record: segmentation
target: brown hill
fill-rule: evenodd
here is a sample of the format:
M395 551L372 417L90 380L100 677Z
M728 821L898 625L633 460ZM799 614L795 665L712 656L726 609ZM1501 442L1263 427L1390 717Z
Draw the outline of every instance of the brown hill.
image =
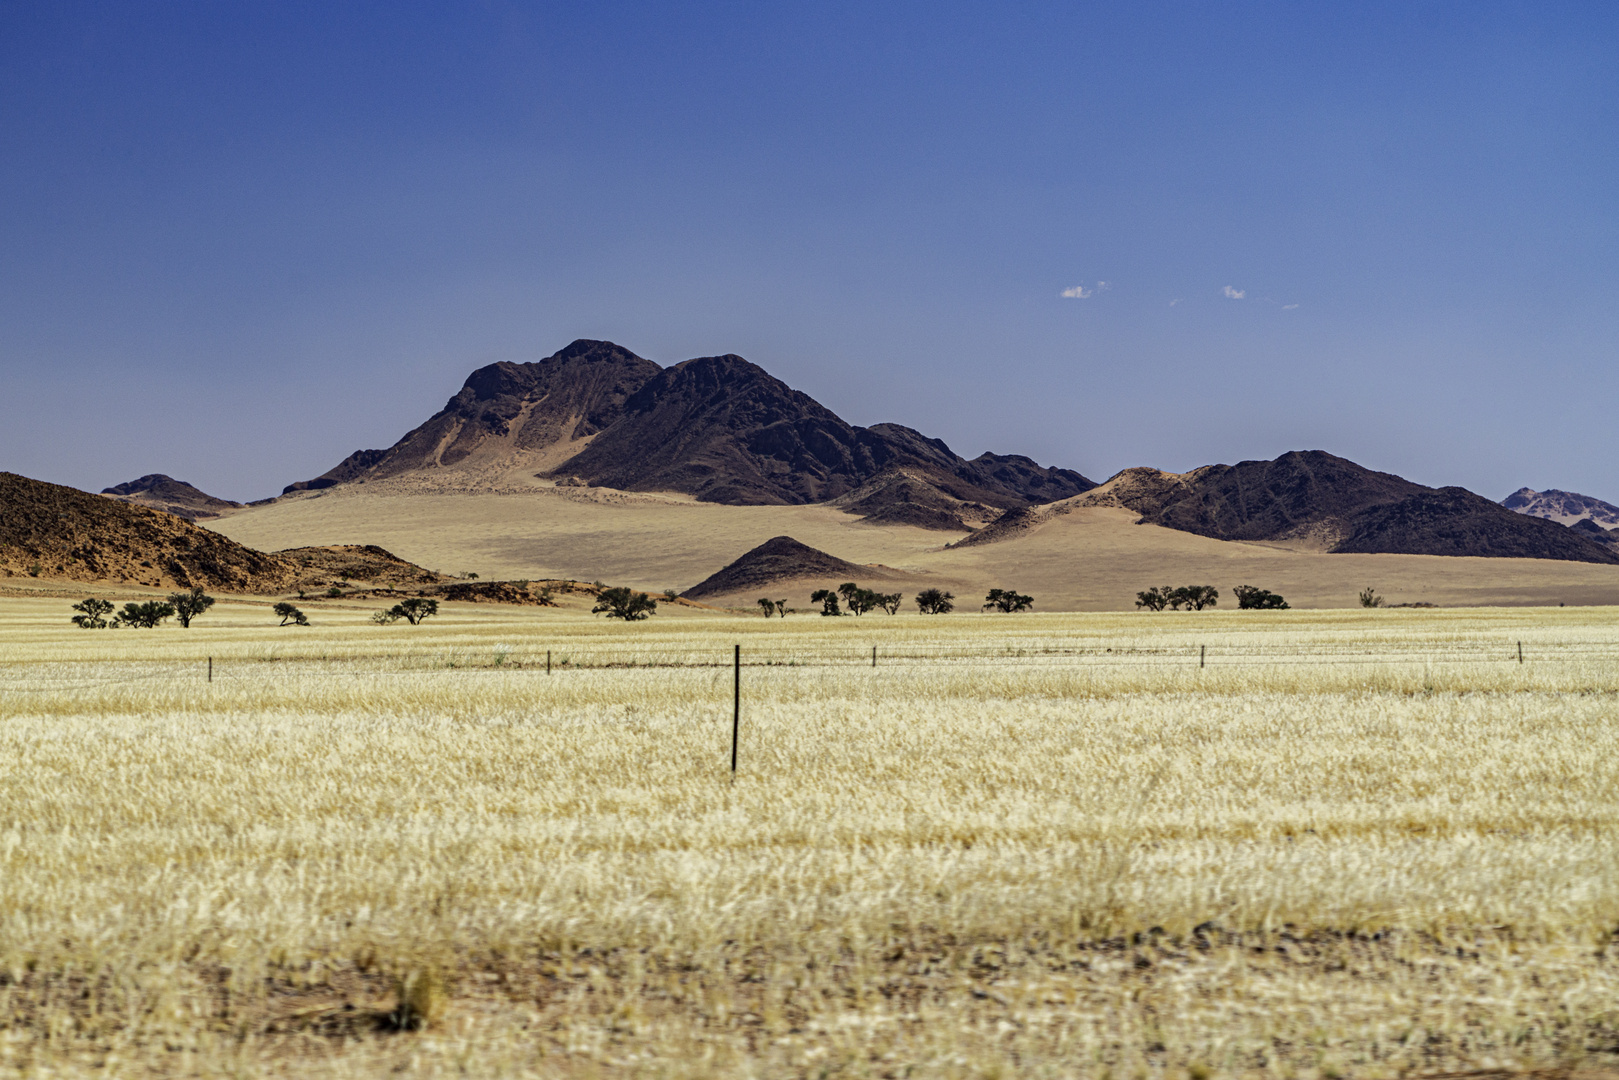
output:
M197 586L236 593L277 593L296 588L328 587L340 581L364 582L376 586L429 586L445 579L375 546L302 547L269 554L246 547L176 514L7 473L0 473L0 577L33 577L178 588Z
M310 581L320 584L330 584L341 581L362 582L375 586L399 587L437 584L446 580L443 576L406 561L375 545L332 545L285 549L274 553L277 557L298 567L302 583Z
M202 586L237 592L275 591L295 584L299 569L283 559L247 548L176 515L8 473L0 473L0 572L9 577L26 575L83 581L112 581L176 587Z
M192 520L216 517L228 510L240 508L242 504L213 497L188 483L176 480L164 474L149 474L138 479L103 489L101 494L166 512Z
M750 550L708 578L681 594L684 598L695 600L764 588L779 582L805 578L824 578L831 587L849 580L888 579L903 576L887 568L855 564L806 545L788 536L777 536Z
M1305 541L1332 552L1385 553L1518 557L1613 563L1619 558L1608 546L1548 520L1519 514L1459 487L1433 489L1320 451L1292 452L1271 461L1244 461L1234 466L1210 465L1182 475L1141 468L1126 470L1071 503L1077 505L1126 507L1140 514L1142 521L1218 539L1258 541Z
M553 464L620 417L624 400L660 370L657 365L611 343L579 340L539 363L498 363L476 370L443 409L387 450L361 450L317 478L288 485L284 493L441 468L473 468L491 464L527 461L534 469Z
M971 501L1002 509L1071 496L1095 485L1076 471L1040 467L1028 458L987 454L967 462L941 442L899 425L852 426L815 401L738 356L703 357L663 369L609 342L579 341L539 364L499 364L478 370L446 408L388 450L361 450L317 479L287 486L287 492L390 477L521 465L556 480L642 492L671 491L691 494L703 501L740 505L815 503L836 498L887 472L903 469L915 487L909 497L870 508L897 520L925 518L938 527L959 528L932 511Z

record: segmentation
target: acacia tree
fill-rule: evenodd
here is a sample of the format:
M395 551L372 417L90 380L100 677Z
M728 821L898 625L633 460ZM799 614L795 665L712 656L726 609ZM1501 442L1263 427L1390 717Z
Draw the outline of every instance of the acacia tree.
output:
M73 609L81 613L72 617L71 621L77 626L87 629L99 629L108 627L106 616L114 610L113 603L101 599L92 597L73 605Z
M987 593L983 607L986 611L991 609L1004 613L1015 613L1032 609L1033 597L1013 591L994 588Z
M598 595L598 602L592 609L592 614L605 614L609 617L622 619L626 621L638 621L646 618L655 611L658 602L643 592L634 592L627 587L615 587L602 590Z
M191 621L196 617L204 613L216 603L215 599L206 595L202 586L195 586L187 592L177 592L169 595L168 602L174 607L177 620L183 628L189 628Z
M1162 611L1170 604L1173 591L1169 586L1153 587L1137 593L1136 606L1156 612Z
M843 614L840 604L838 593L831 589L819 589L812 593L810 599L812 603L818 603L822 605L821 615L825 617L839 616Z
M411 625L418 625L425 619L438 614L438 600L422 597L415 597L404 600L390 609L389 613L397 618L403 618Z
M1217 606L1218 600L1218 591L1215 587L1206 585L1176 587L1169 595L1170 605L1176 610L1182 609L1200 611L1207 607Z
M1282 610L1290 607L1280 595L1258 587L1243 585L1234 588L1233 592L1237 596L1240 609L1261 610Z
M1373 587L1368 586L1360 592L1359 597L1360 605L1364 608L1378 608L1384 606L1384 598L1377 594Z
M776 607L774 602L770 599L761 597L756 602L762 610L765 618L769 618L776 613Z
M778 616L784 619L788 611L786 599L778 599L773 602Z
M289 602L279 602L273 606L273 613L281 619L280 625L285 626L290 623L297 626L308 626L309 622L306 615L299 609Z
M175 615L175 609L171 604L161 601L148 601L139 604L132 602L127 603L112 624L114 626L127 626L139 628L155 628L168 618Z
M857 617L881 606L883 595L852 582L848 582L838 586L838 591L850 611Z
M921 613L927 615L947 614L953 610L953 603L954 597L952 593L935 588L928 588L918 593L916 597L916 603Z
M877 594L880 606L890 615L896 615L903 598L903 593L881 593Z

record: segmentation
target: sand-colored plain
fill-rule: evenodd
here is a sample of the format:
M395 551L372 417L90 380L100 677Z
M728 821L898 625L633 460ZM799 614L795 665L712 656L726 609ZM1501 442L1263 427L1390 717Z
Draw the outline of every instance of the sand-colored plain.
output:
M828 505L739 507L699 503L679 495L643 495L591 489L542 488L501 492L436 492L371 485L338 488L237 512L208 526L248 546L270 550L313 544L374 543L431 569L489 577L598 579L653 590L686 589L769 537L784 534L851 562L889 566L915 574L914 587L937 585L972 600L996 585L1033 594L1040 610L1118 610L1132 608L1136 591L1158 584L1214 583L1229 607L1233 585L1252 584L1278 591L1297 607L1351 607L1362 587L1373 586L1391 603L1431 603L1443 606L1619 604L1619 567L1555 561L1394 555L1335 555L1271 544L1223 542L1150 525L1136 525L1131 511L1104 507L1074 509L1021 536L994 544L946 548L962 536L908 527L873 526ZM825 582L791 581L793 603L807 605L808 590ZM718 600L751 606L752 595Z

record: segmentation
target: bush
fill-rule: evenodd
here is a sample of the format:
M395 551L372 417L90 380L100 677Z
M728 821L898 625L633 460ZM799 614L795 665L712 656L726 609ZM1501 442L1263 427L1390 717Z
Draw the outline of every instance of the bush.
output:
M389 625L397 621L402 616L393 610L387 609L379 609L371 614L371 621L378 625Z
M830 589L820 589L812 593L810 599L812 603L818 603L822 605L821 616L841 616L843 613L841 609L838 593Z
M396 618L403 618L412 626L418 625L424 620L438 613L438 600L421 597L415 597L403 601L389 610L389 614Z
M598 596L598 602L592 609L592 614L605 614L609 617L622 619L626 621L638 621L646 618L656 610L657 602L644 592L635 592L626 587L615 587L602 590Z
M335 585L328 588L326 595L329 598L340 598L343 594L341 588Z
M921 613L927 615L947 614L953 610L953 603L954 597L952 593L935 588L928 588L918 593L916 597L916 603Z
M986 596L983 609L988 610L992 609L1002 613L1015 613L1032 609L1033 597L1018 593L1014 590L1005 590L993 587Z
M1360 592L1359 597L1360 605L1364 608L1378 608L1384 606L1384 598L1377 594L1372 587L1367 587Z
M127 603L112 624L114 626L128 626L138 628L155 628L168 618L176 614L174 606L166 602L158 601L148 601L139 604L132 602Z
M71 621L79 627L89 629L99 629L108 627L106 616L114 610L114 605L110 602L92 597L73 605L73 609L81 613L72 617Z
M1282 596L1258 587L1243 585L1232 590L1238 599L1239 608L1247 610L1280 610L1290 608Z
M203 614L216 603L215 599L206 595L202 587L197 586L186 592L178 592L169 595L168 602L174 607L177 620L183 628L188 628L193 619Z
M299 626L308 626L309 622L304 613L290 602L280 602L273 606L273 613L281 619L280 625L285 626L290 623Z

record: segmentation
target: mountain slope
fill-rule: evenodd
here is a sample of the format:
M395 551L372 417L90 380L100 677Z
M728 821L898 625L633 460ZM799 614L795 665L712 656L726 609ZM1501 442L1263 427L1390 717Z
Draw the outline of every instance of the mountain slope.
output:
M33 575L81 581L124 581L150 585L187 587L195 585L240 592L266 592L288 587L298 579L300 569L286 560L250 549L174 514L8 473L0 473L0 572L7 576Z
M1141 521L1216 539L1246 541L1293 541L1337 553L1385 553L1537 558L1606 563L1619 562L1610 545L1545 519L1519 514L1459 487L1429 488L1391 474L1376 472L1322 451L1294 451L1271 461L1244 461L1234 466L1210 465L1182 475L1146 468L1126 469L1090 492L1049 507L1011 512L962 543L975 545L1018 537L1071 508L1081 506L1122 506L1139 514Z
M660 370L657 365L609 342L577 340L554 355L536 363L497 363L474 371L446 406L387 450L360 450L317 478L288 485L283 492L327 488L336 484L383 478L427 470L458 468L466 472L481 467L527 463L535 469L554 464L559 450L564 458L572 448L618 420L625 400Z
M1554 489L1537 492L1525 486L1502 501L1502 505L1519 513L1548 519L1571 526L1582 520L1589 520L1606 529L1619 528L1619 506L1586 495Z
M1041 467L1028 458L988 454L967 462L942 442L896 424L858 428L739 356L700 357L663 369L609 342L579 341L539 364L498 364L478 370L445 408L387 450L361 450L317 479L287 486L287 492L386 478L526 467L531 474L629 491L687 493L703 501L739 505L804 504L839 498L877 477L903 470L912 487L880 496L866 511L878 519L925 521L938 528L965 528L951 508L968 501L999 509L1071 496L1095 485L1076 471Z
M217 498L205 493L188 483L176 480L164 474L149 474L136 480L103 489L101 494L166 512L192 520L214 517L228 510L240 508L242 504Z

